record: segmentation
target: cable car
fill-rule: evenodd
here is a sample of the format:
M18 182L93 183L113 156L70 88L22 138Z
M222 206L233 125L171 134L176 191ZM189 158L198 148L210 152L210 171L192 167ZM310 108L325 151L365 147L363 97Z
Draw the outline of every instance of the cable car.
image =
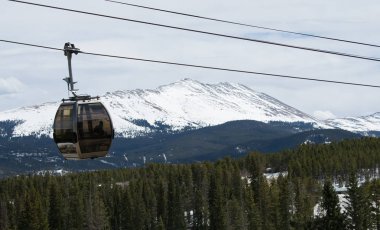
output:
M111 118L107 110L99 100L99 97L83 96L78 96L75 92L73 86L76 82L73 82L71 67L71 57L72 53L78 54L79 50L72 44L66 43L64 48L65 54L68 57L70 77L63 79L67 82L69 90L73 93L74 96L67 99L63 99L61 104L58 109L54 120L53 129L53 136L54 140L57 145L59 150L65 159L82 159L102 157L106 156L111 146L112 140L114 136L114 131Z
M66 159L82 159L102 157L106 156L111 145L114 134L111 118L108 112L101 102L89 100L79 101L64 101L59 107L54 120L53 130L54 130L53 136L59 150Z

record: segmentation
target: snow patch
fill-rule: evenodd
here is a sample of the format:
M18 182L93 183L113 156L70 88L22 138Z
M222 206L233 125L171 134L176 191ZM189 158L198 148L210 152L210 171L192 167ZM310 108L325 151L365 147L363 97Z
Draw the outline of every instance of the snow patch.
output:
M116 164L103 160L101 160L99 161L105 164L112 165L110 166L118 167Z

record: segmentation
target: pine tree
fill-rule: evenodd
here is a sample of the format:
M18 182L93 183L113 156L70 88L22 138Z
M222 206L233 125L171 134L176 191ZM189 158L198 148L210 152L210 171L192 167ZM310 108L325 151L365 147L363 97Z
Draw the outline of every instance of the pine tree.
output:
M153 185L148 181L150 180L143 180L143 198L146 209L146 218L145 216L146 221L145 226L149 229L153 229L155 225L156 226L158 221L157 218L157 202L155 194L153 190Z
M245 210L245 211L247 214L247 229L252 230L260 230L262 229L261 224L260 213L256 205L256 203L254 200L253 192L250 186L248 184L244 189Z
M109 229L109 224L107 215L104 203L97 190L92 190L94 191L90 191L90 192L86 206L87 206L87 228L91 230L98 230Z
M62 212L63 206L63 202L61 194L61 189L58 189L57 181L53 180L50 185L49 200L49 211L48 215L49 223L49 228L58 230L63 229L63 220L64 216Z
M291 209L292 205L291 201L290 186L288 179L283 177L281 174L278 178L277 182L280 190L279 197L279 209L280 221L279 221L281 229L285 230L289 230L290 229L291 217Z
M306 188L306 179L300 178L293 178L292 180L292 184L291 184L294 191L294 208L293 221L293 226L297 229L304 229L306 225L310 222L313 214L313 207L312 200L310 194Z
M109 214L110 228L113 229L121 229L121 211L122 197L121 187L113 183L112 184L105 186L104 185L105 189L103 189L102 194L107 211Z
M79 179L74 180L76 181L71 181L71 185L68 189L68 203L65 205L68 205L68 210L66 214L66 219L67 219L66 223L67 229L74 230L80 230L84 228L85 218L86 214L85 210L84 197L84 192L79 185Z
M18 229L23 230L47 230L48 228L48 219L43 209L42 208L41 199L40 197L34 189L31 189L25 196L25 206L23 210L21 212L21 217L20 217Z
M209 197L210 219L210 229L213 230L222 230L227 229L227 220L225 211L226 209L226 203L225 199L221 180L222 174L221 168L217 166L216 166L214 170L211 174L210 183Z
M246 229L245 219L244 217L243 208L241 204L237 199L234 198L228 202L228 224L229 228L227 229L236 230L242 230Z
M181 198L184 210L187 215L185 217L185 225L187 226L191 226L193 225L193 221L194 209L193 204L194 194L192 193L194 185L193 182L193 176L191 168L187 165L183 165L181 168L180 175L180 190Z
M322 199L321 206L325 214L321 219L321 220L317 229L334 230L346 229L345 222L345 217L341 212L341 210L339 204L339 199L330 181L326 180L323 187Z
M8 229L8 212L6 199L2 196L1 195L0 202L0 229Z
M197 229L201 230L204 229L208 229L209 212L208 201L208 197L209 181L208 177L207 170L203 165L193 165L192 169L194 178L194 184L192 189L193 197L193 202L192 206L193 208L193 216L192 229Z
M157 223L156 228L155 226L155 230L165 230L165 226L161 217L160 217L158 222Z
M168 190L167 183L161 176L158 180L157 184L156 188L157 186L157 197L160 199L157 199L157 217L161 219L165 227L168 223Z
M247 161L247 168L250 175L249 180L250 178L251 183L250 183L253 190L254 199L257 207L260 212L260 216L261 224L262 228L267 230L275 228L271 219L271 208L273 208L269 194L269 187L268 182L263 175L265 163L265 161L262 155L255 153L248 156Z
M131 195L130 189L129 188L124 192L122 201L121 220L121 229L126 230L133 229L133 208L134 206L133 201Z
M102 197L101 197L99 192L95 192L94 200L93 204L95 217L95 225L97 226L96 230L97 229L101 230L110 229L109 224L108 214Z
M255 196L256 194L255 200L257 203L257 207L259 208L261 220L262 222L262 228L267 230L274 229L275 229L275 222L272 215L275 207L274 206L273 200L271 198L270 190L268 182L264 176L263 175L258 177L256 182L258 187L257 192L258 190L258 194L254 193Z
M143 197L143 183L142 181L138 181L130 185L132 185L133 186L131 192L133 202L133 206L131 210L132 218L132 223L134 224L131 226L135 229L145 229L146 218L147 208L145 205Z
M180 182L178 179L178 175L176 175L176 171L172 170L169 176L168 193L168 222L167 229L170 230L177 230L186 229L186 226L184 216L184 212L183 201L181 195L181 188Z
M378 180L373 180L371 183L371 192L372 190L371 203L373 204L373 208L371 216L372 221L371 221L373 224L373 228L376 229L380 229L380 180L376 179Z
M371 205L369 201L369 197L366 196L364 189L358 186L358 180L356 174L351 173L349 180L347 196L346 197L347 201L346 203L347 207L346 207L348 219L348 225L349 229L361 230L362 229L368 229L370 226L369 216L371 215L370 208Z

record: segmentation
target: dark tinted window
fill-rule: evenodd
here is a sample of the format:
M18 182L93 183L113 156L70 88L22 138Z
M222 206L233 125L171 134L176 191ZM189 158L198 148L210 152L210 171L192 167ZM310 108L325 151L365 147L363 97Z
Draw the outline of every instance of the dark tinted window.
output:
M99 152L108 151L111 144L112 134L112 127L110 118L107 112L104 107L101 103L90 103L88 104L79 104L78 109L78 131L80 148L82 153Z
M73 120L74 122L74 108L73 110L74 105L61 105L58 110L55 118L54 125L54 137L56 142L58 143L73 142L77 142L74 139Z
M54 123L54 139L57 144L59 149L62 154L75 154L76 150L75 143L77 142L77 138L75 133L73 129L74 115L74 104L70 105L61 105L57 111Z

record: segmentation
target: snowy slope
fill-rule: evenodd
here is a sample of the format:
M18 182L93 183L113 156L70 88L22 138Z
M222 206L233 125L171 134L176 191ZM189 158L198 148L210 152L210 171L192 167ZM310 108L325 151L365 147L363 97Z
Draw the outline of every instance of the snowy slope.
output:
M380 114L379 112L368 116L356 117L339 118L337 119L326 120L325 123L331 126L336 127L350 131L357 132L363 132L363 133L371 131L380 131Z
M52 102L48 103L45 103L41 105L37 106L24 107L16 109L0 112L0 121L8 121L6 120L15 121L19 121L13 132L13 136L24 136L35 135L39 136L44 135L52 135L52 126L54 117L57 109L60 103L58 102Z
M190 127L195 128L216 125L235 120L255 120L265 122L273 121L313 123L317 127L326 128L330 127L308 115L277 100L263 93L257 92L243 85L227 83L211 84L205 84L189 79L184 80L160 87L154 90L132 90L118 91L106 94L101 99L111 114L114 124L117 133L126 137L131 137L154 131L164 125L175 131ZM13 135L17 136L38 135L52 135L52 122L60 102L48 103L37 106L25 107L8 111L0 112L0 121L13 120L21 121L15 128Z
M200 128L205 126L221 124L233 120L254 120L266 122L271 121L280 121L293 122L297 121L310 122L317 122L312 117L293 108L265 94L254 91L242 85L226 83L221 83L213 85L200 83L192 80L187 79L168 85L162 86L155 90L145 90L119 91L107 94L102 98L114 115L115 124L124 125L133 120L146 120L150 125L154 126L157 122L171 126L173 130L180 130L186 127ZM125 132L125 127L118 126L116 132Z

